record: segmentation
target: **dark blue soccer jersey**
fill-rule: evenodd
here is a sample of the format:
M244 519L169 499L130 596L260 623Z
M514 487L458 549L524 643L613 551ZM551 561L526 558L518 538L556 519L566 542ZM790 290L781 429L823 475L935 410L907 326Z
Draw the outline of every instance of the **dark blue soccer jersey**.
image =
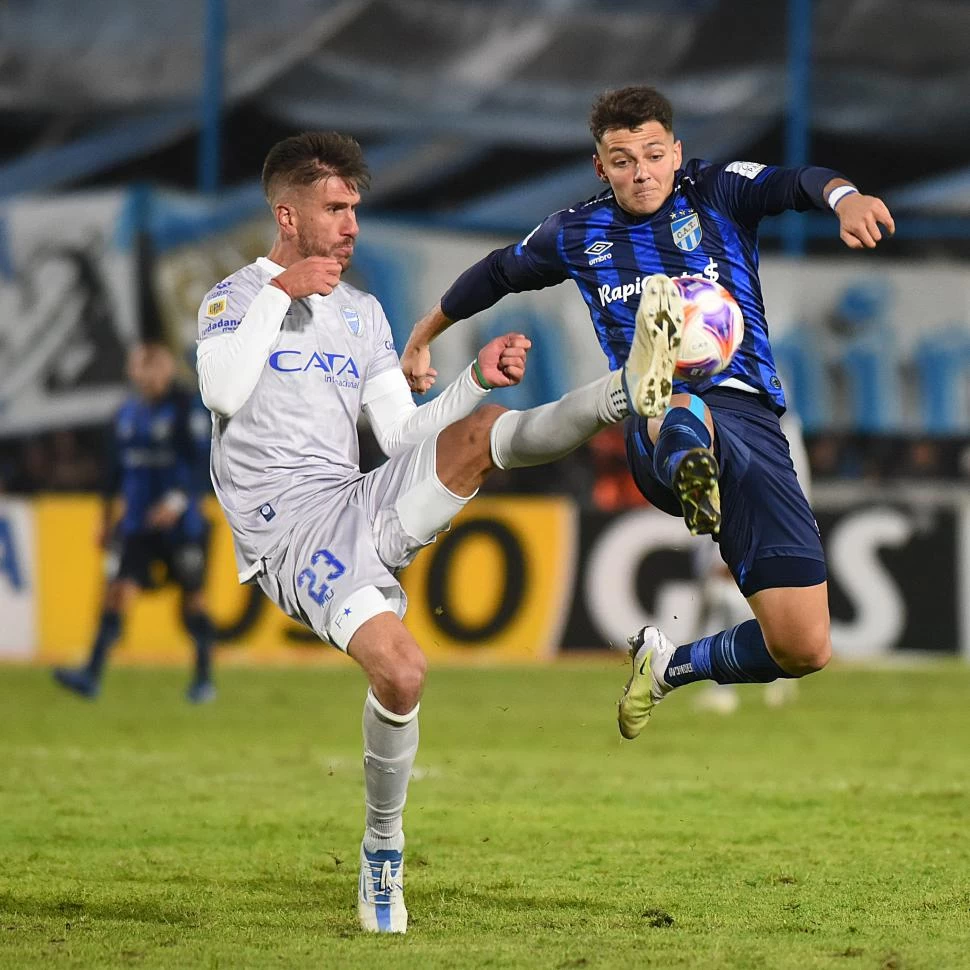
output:
M129 397L119 409L112 429L111 444L112 456L105 485L106 494L122 496L124 503L124 513L118 528L125 536L149 530L146 518L149 509L169 493L180 490L188 498L188 505L175 529L186 539L196 538L203 533L205 525L198 503L201 479L207 464L206 451L210 429L208 417L194 406L193 395L176 389L158 401L147 401L137 396Z
M772 356L758 270L758 226L762 217L791 209L802 211L825 204L820 189L839 172L818 168L782 168L741 161L718 165L691 159L675 176L673 192L663 206L651 216L634 216L619 207L611 189L577 206L554 213L518 244L496 250L461 276L441 300L442 312L452 320L463 319L493 304L506 293L540 289L572 278L579 287L611 369L620 368L628 356L642 284L652 274L700 276L715 280L733 294L742 311L746 327L743 342L725 371L702 382L675 382L675 390L702 392L732 377L766 394L776 412L785 410L785 398Z

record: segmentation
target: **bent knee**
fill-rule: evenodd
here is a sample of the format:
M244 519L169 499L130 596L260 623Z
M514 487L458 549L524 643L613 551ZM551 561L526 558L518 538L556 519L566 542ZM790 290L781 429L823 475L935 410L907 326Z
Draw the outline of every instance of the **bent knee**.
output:
M831 659L831 640L827 624L816 630L808 631L790 639L769 643L769 649L774 659L786 672L795 677L802 677L823 669Z
M461 495L466 495L478 488L485 477L495 468L491 450L491 430L498 418L509 410L499 405L486 404L479 407L475 412L447 427L439 434L437 446L436 469L440 481L451 490Z
M473 445L476 451L482 451L486 454L490 454L490 438L493 425L508 409L500 405L494 404L485 404L480 406L470 415L461 422L469 443Z
M413 710L420 700L423 690L427 669L427 660L416 645L411 645L404 649L394 650L386 669L383 683L375 685L378 698L387 709L399 714L406 714Z

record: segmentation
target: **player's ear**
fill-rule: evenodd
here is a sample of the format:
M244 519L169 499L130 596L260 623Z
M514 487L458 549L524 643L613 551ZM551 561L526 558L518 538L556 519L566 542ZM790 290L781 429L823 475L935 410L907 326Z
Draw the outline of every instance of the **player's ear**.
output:
M679 140L675 140L673 146L674 159L675 163L675 168L680 168L682 164L682 142Z
M296 212L292 205L284 202L280 202L275 205L275 212L277 223L283 238L290 238L295 235L297 231L296 222Z
M596 175L602 182L608 182L608 178L606 174L600 157L598 153L594 153L593 157L593 164Z

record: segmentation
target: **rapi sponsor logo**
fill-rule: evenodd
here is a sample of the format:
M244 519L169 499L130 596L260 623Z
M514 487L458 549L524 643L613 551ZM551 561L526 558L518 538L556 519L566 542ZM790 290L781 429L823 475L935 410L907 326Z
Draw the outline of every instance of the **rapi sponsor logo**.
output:
M643 284L648 280L651 274L646 274L630 282L615 286L603 283L597 290L601 306L605 306L614 302L626 303L632 296L637 296L641 294ZM682 276L694 276L707 279L715 282L719 280L718 264L713 258L709 258L708 262L702 271L693 274L683 273Z

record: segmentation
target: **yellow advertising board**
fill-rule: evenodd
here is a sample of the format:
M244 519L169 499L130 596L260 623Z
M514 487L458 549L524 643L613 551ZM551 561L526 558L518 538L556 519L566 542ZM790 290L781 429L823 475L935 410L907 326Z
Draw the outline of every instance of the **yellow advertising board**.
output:
M452 529L423 551L400 578L410 601L406 623L431 660L443 661L529 661L551 656L556 650L570 601L576 562L576 510L566 498L480 498L473 501L456 520ZM94 543L101 510L97 497L48 496L34 501L35 559L37 566L37 659L44 663L75 662L85 656L96 629L104 580L103 553ZM339 653L286 616L255 587L238 585L230 532L215 501L210 498L205 509L212 526L206 595L219 642L220 658L266 663L338 659ZM136 598L114 654L119 662L189 663L191 642L180 621L179 590L165 583Z

